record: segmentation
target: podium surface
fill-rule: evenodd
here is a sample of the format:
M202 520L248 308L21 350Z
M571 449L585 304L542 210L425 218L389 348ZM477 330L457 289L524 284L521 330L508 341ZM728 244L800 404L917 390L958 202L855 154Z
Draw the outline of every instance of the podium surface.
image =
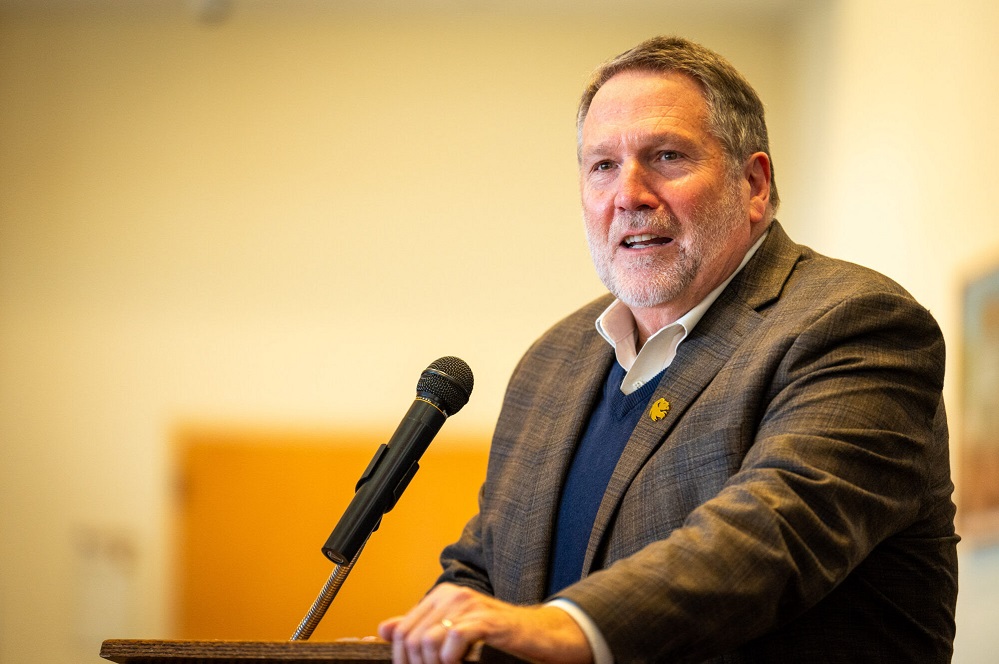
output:
M283 664L362 664L374 662L391 663L391 645L383 642L349 641L325 642L299 641L188 641L115 639L104 641L100 653L102 658L121 664L263 664L269 662L279 662ZM465 661L486 664L516 664L524 661L492 648L485 646L474 648Z

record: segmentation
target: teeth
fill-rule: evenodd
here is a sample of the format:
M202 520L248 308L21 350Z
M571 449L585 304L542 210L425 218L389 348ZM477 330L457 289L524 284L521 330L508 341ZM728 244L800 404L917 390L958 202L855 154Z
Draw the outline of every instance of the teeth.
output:
M668 239L658 235L645 233L647 234L643 234L624 237L624 245L630 248L643 248L668 243Z
M660 236L649 234L640 234L642 235L631 236L625 237L625 243L630 244L643 243L656 238Z

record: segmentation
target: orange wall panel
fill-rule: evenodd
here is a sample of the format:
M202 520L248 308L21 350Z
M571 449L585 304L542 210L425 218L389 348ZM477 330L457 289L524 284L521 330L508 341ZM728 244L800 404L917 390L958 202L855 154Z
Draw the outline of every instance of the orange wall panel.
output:
M234 431L205 431L180 434L178 450L177 534L175 623L179 639L288 639L295 630L334 567L319 550L351 499L354 485L382 440L371 434L343 438L318 434ZM384 517L312 638L318 640L373 635L379 620L406 611L425 593L439 573L438 555L445 544L457 539L465 523L476 511L477 492L485 474L487 451L485 441L448 441L443 432L424 456L417 474L395 508Z

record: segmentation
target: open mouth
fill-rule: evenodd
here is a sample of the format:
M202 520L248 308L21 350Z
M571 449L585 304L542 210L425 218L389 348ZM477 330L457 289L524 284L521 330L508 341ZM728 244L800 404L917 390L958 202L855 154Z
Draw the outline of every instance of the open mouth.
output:
M627 248L638 249L669 244L674 238L655 235L646 233L647 234L634 235L625 237L622 244Z

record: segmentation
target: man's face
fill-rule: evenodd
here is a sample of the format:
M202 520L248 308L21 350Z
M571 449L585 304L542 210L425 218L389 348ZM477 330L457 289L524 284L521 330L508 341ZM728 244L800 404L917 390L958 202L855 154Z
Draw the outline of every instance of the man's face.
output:
M720 142L707 130L708 108L698 84L686 75L636 72L621 72L607 81L595 95L582 127L580 171L582 201L588 241L597 272L606 287L633 310L670 305L678 317L697 304L738 266L751 243L748 205L749 185L727 157Z

